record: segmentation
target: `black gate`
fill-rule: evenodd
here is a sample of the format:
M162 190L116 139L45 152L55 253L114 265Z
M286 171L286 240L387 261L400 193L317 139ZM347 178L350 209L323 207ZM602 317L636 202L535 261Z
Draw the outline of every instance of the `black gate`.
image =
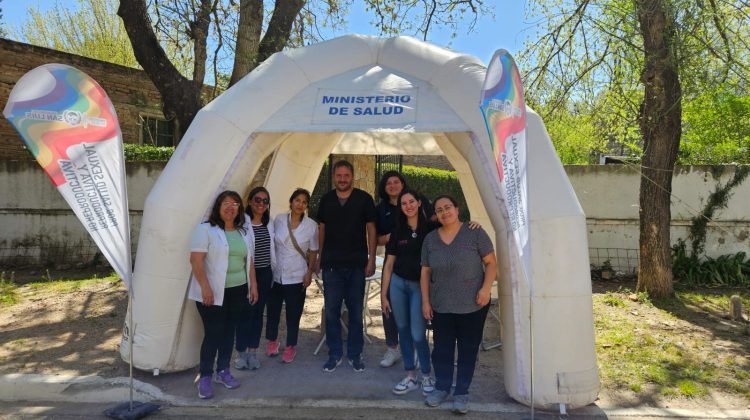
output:
M393 170L397 171L401 174L403 167L403 155L376 155L375 160L375 178L375 182L376 190L378 186L383 173Z

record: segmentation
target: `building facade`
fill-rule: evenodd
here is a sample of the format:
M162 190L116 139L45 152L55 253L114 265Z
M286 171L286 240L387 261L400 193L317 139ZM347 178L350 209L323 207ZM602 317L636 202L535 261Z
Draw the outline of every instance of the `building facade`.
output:
M118 65L59 51L0 38L0 103L4 107L15 84L25 73L43 64L57 63L70 65L86 73L99 83L108 95L116 110L125 143L148 144L163 146L173 146L177 142L175 126L172 122L166 121L162 112L161 97L154 85L142 70ZM0 160L26 160L32 158L17 132L5 118L0 118Z

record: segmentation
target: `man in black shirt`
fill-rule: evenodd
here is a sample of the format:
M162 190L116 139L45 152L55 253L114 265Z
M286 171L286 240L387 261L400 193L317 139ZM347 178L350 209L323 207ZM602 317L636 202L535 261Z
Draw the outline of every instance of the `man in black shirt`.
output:
M342 302L346 304L349 318L347 348L347 358L356 372L365 370L361 355L363 347L363 312L365 285L365 278L375 273L375 255L377 239L375 225L376 213L373 199L369 194L352 186L354 172L353 167L348 161L340 160L334 166L335 189L325 194L321 199L318 212L320 249L321 254L319 263L323 279L326 328L326 343L329 348L329 358L323 368L324 372L333 372L341 362L343 354L342 333L340 319Z

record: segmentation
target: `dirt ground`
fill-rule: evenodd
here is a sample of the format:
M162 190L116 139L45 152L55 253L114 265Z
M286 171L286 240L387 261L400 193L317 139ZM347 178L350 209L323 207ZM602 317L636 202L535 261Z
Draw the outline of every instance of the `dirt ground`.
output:
M128 298L121 282L113 280L87 284L73 291L47 290L26 285L18 288L18 304L0 306L0 373L28 373L113 376L128 376L128 365L121 360L118 349ZM285 380L293 382L309 368L317 374L326 357L325 344L318 356L311 355L320 340L320 313L322 306L322 294L313 284L309 290L301 327L298 358L293 365L300 368L294 370L284 369L277 359L261 358L264 365L273 368L250 373L240 372L239 379L257 377L281 383ZM598 402L601 406L646 406L672 408L750 409L747 399L719 390L712 390L709 396L698 398L667 398L645 392L638 394L624 390L602 388ZM750 339L744 344L722 338L706 321L706 314L697 313L692 317L661 320L656 310L650 313L645 309L636 315L646 320L646 325L658 325L707 342L724 350L724 357L746 357ZM362 397L389 398L389 388L403 376L402 369L380 369L377 365L384 348L378 298L369 302L370 315L368 332L374 344L365 343L366 380L383 382L382 393L363 390ZM502 381L502 353L500 349L481 351L472 393L478 397L475 401L491 402L508 400ZM191 378L196 375L194 371L152 377L149 372L136 372L136 378L155 384L168 393L191 395L194 389ZM620 289L624 284L616 282L594 282L595 294ZM485 333L488 343L498 338L498 323L489 316ZM288 389L281 386L274 390L263 389L272 396L288 394ZM66 273L65 278L90 277L91 273ZM21 282L39 275L18 275ZM337 385L332 384L321 393L331 393ZM250 385L246 392L255 392ZM341 375L354 375L349 371Z

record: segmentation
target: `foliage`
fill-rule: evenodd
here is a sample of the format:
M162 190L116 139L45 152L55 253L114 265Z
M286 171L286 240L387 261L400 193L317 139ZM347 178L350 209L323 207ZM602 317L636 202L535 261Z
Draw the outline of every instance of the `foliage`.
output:
M116 13L119 1L115 0L77 0L77 8L69 9L57 2L49 12L43 13L33 6L28 7L29 19L19 26L11 28L10 35L16 39L32 44L130 67L139 67L123 25Z
M701 255L704 251L707 223L711 220L716 212L727 207L727 202L733 195L732 190L743 182L750 173L750 166L737 166L731 180L721 187L717 186L707 199L704 207L699 214L692 218L689 234L691 241L691 251L693 255Z
M554 143L564 163L575 163L587 152L641 156L643 141L637 120L643 98L641 74L643 67L643 42L635 7L636 2L620 0L553 1L536 0L527 9L528 20L535 22L539 38L528 44L518 59L524 74L527 99L544 119ZM742 163L750 160L750 131L748 79L747 22L750 6L747 2L728 1L703 3L684 0L665 1L671 8L675 22L675 51L683 93L683 134L679 163L684 164ZM585 143L562 135L559 131L574 132L579 129L595 138ZM568 152L578 146L585 148L572 158ZM578 125L585 117L591 124Z
M746 259L746 255L743 251L733 255L729 254L714 258L710 257L701 258L696 254L687 250L686 242L681 239L672 248L673 275L677 284L689 286L732 287L750 287L750 259Z
M467 203L463 194L456 172L452 171L438 169L409 166L404 166L402 171L407 185L423 194L431 200L440 195L447 194L456 199L460 210L459 217L462 221L466 221L470 220L470 215Z
M149 145L130 144L126 143L124 147L125 160L129 162L132 161L166 161L170 159L175 149L174 147L160 147Z
M595 163L595 153L606 153L606 143L603 136L599 136L597 131L592 113L565 109L557 112L545 122L545 126L560 159L563 164L590 164Z
M17 286L13 280L5 278L5 272L0 273L0 305L14 305L17 301Z
M693 99L683 101L683 133L679 156L679 163L684 164L711 164L734 163L746 164L750 163L750 96L746 93L740 94L726 86L704 91Z

